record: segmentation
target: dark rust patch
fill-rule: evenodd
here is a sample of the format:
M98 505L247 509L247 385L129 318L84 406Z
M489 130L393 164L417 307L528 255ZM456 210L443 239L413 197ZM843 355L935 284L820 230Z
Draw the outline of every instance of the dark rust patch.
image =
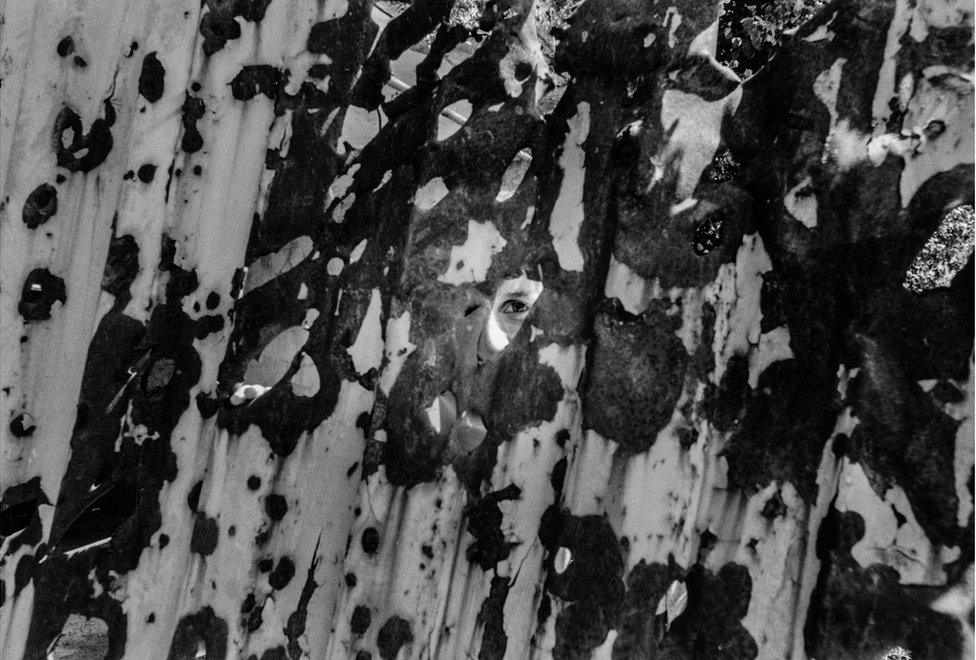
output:
M22 215L23 222L29 229L35 229L46 222L55 215L58 209L58 194L55 187L47 183L43 183L33 190L28 196L24 204Z
M401 648L412 643L414 638L409 621L398 616L391 616L380 629L377 636L377 647L383 660L395 660Z
M60 111L56 119L52 138L58 165L72 172L88 173L102 163L106 159L114 144L111 129L116 119L116 114L110 99L103 102L104 116L94 120L87 133L84 133L80 116L71 108L66 106Z
M202 118L205 112L205 106L202 99L187 94L182 107L182 115L183 135L181 139L181 149L187 153L194 153L200 150L203 145L203 138L196 125L197 121Z
M213 553L216 548L219 538L219 528L216 519L207 516L201 512L197 512L195 516L192 534L190 542L190 550L203 556L207 556Z
M504 629L504 606L510 586L507 578L503 576L496 576L492 578L489 594L484 601L477 617L478 623L483 626L481 645L479 652L479 660L500 660L504 657L507 644L507 635Z
M227 643L228 629L226 621L215 615L212 607L206 606L197 612L183 617L178 623L172 639L168 656L168 660L184 660L197 657L199 646L202 642L207 658L216 658L225 657L227 653Z
M157 56L157 51L146 54L143 60L142 67L138 83L138 92L149 102L154 103L163 97L165 85L165 70Z
M643 452L652 445L659 431L668 424L684 385L685 373L689 358L684 346L675 333L681 317L669 316L662 307L653 306L637 317L611 305L607 305L594 319L594 341L589 353L588 376L583 394L583 425L616 442L630 452Z
M26 321L42 321L50 318L53 305L57 302L65 305L67 297L63 279L54 275L46 269L36 268L29 273L24 283L20 301L18 305L18 311Z

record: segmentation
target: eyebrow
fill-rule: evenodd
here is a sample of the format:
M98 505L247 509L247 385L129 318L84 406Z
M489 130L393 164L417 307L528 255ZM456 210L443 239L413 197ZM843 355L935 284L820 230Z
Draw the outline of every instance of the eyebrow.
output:
M531 296L531 292L523 289L518 289L508 293L503 297L506 299L513 298L527 298Z

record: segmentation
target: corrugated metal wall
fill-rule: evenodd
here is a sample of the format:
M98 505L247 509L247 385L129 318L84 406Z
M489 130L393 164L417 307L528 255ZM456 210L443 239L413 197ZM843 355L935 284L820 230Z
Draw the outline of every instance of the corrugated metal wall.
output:
M905 270L947 210L972 200L972 9L948 2L840 2L798 32L764 72L743 83L711 58L718 29L716 3L587 2L578 9L549 62L543 56L530 2L487 9L481 31L447 26L451 2L420 0L406 9L363 1L35 2L3 3L0 276L4 510L2 636L5 657L43 657L81 616L106 622L109 657L618 657L871 657L899 645L921 658L972 654L972 265L948 288L914 295L901 286Z

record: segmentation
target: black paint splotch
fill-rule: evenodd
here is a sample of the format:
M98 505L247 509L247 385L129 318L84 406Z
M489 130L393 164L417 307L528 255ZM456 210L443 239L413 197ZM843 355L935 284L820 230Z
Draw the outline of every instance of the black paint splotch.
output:
M320 535L313 550L312 557L306 576L296 609L288 617L284 631L289 640L287 648L292 658L302 657L302 649L299 641L305 631L309 604L313 595L319 584L315 582L314 574L321 560L319 553L321 539Z
M53 305L57 302L65 305L67 297L65 285L63 279L54 275L48 269L36 268L29 273L24 283L18 308L18 312L28 321L42 321L50 318Z
M55 187L47 183L42 183L29 194L24 204L22 212L22 219L27 228L34 229L46 222L55 215L58 209L58 195Z
M233 97L238 100L247 101L259 94L263 94L273 101L277 99L283 80L281 72L275 67L268 65L248 65L243 67L230 84Z
M819 531L816 542L816 552L821 564L816 586L811 597L803 634L806 654L810 657L880 657L889 649L900 645L918 658L957 658L962 656L962 630L959 622L952 616L934 611L929 604L944 590L936 587L902 585L897 570L879 563L863 569L850 554L850 549L864 536L864 519L855 512L840 512L832 506Z
M280 558L278 562L272 570L269 576L269 583L272 588L278 590L285 588L294 576L296 570L293 560L286 556Z
M203 37L202 49L205 55L209 57L223 48L227 41L239 38L241 34L240 24L235 20L234 16L218 11L214 11L213 6L218 3L208 2L212 9L202 17L199 28L200 33ZM231 5L234 3L222 3Z
M483 626L481 645L479 652L479 660L500 660L504 658L508 639L504 629L504 606L509 592L510 584L507 577L501 576L496 576L492 578L489 594L484 601L477 617L478 623Z
M0 538L5 538L21 532L10 544L5 551L4 556L13 555L22 545L33 546L41 540L42 530L38 507L51 504L42 489L40 477L34 477L26 482L8 487L0 500Z
M729 460L729 486L753 492L766 486L773 480L792 482L805 501L814 502L817 496L816 473L823 447L830 435L839 411L839 403L834 379L818 379L816 373L798 360L789 359L773 363L760 374L756 390L749 390L743 401L745 407L741 423L733 432L723 454Z
M354 608L350 621L350 630L355 635L361 636L367 631L371 623L371 612L368 606L359 605Z
M619 542L605 516L574 516L553 506L546 511L539 529L539 538L547 552L547 568L546 589L550 594L571 603L556 616L556 645L553 652L555 658L572 658L586 656L604 641L609 631L616 627L625 591L623 580L624 565ZM553 562L560 547L569 552L571 560L562 573L556 572Z
M607 304L605 312L598 314L594 322L595 338L592 348L588 351L589 375L583 395L583 412L584 426L620 443L623 449L634 452L644 451L652 445L658 433L670 420L683 387L689 357L682 342L674 333L680 324L680 317L668 316L663 306L653 305L639 317L629 314L617 305Z
M127 234L120 236L113 236L110 242L108 254L104 268L101 284L102 290L116 298L112 309L120 311L125 307L131 298L129 287L139 273L139 245L132 235Z
M269 517L273 521L281 521L284 517L288 510L288 506L287 501L283 495L272 493L265 497L265 510Z
M116 114L110 99L103 103L104 116L94 120L87 133L84 132L80 116L71 108L66 106L61 110L56 118L52 137L58 165L72 172L88 173L106 160L114 144L111 128L115 124Z
M205 112L205 105L202 99L187 94L184 102L182 106L182 115L183 135L181 139L181 149L187 153L194 153L199 151L203 145L203 138L196 124L198 120L202 118Z
M412 632L410 622L398 616L391 616L380 629L377 636L377 647L383 660L395 660L401 648L405 645L411 644L414 640L414 636Z
M144 183L151 183L158 167L153 164L147 163L140 166L137 173L139 180Z
M165 70L162 64L159 60L156 51L146 54L143 60L142 68L138 83L138 92L148 101L153 103L159 100L163 95L165 87Z
M228 627L226 621L216 615L211 607L207 606L197 612L183 617L178 623L172 639L168 656L168 660L182 660L198 657L199 644L203 643L206 658L223 658L227 655Z
M72 36L66 36L57 44L56 49L57 54L61 57L67 57L75 52L75 45Z
M215 518L209 517L200 511L195 514L193 529L190 544L190 550L203 556L207 556L213 553L216 548L219 538L219 527Z
M479 565L485 571L490 570L507 557L511 549L511 543L507 542L501 528L503 516L498 504L503 501L519 499L522 490L513 483L505 488L489 493L466 508L468 530L476 539L467 550L468 560Z

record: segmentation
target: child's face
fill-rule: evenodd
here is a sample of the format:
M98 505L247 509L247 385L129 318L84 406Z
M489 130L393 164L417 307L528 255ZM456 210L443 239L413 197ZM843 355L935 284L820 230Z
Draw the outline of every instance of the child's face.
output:
M517 333L543 289L542 282L531 280L523 274L519 277L508 279L501 282L494 298L488 320L479 345L480 358L487 359L496 355L503 350Z

